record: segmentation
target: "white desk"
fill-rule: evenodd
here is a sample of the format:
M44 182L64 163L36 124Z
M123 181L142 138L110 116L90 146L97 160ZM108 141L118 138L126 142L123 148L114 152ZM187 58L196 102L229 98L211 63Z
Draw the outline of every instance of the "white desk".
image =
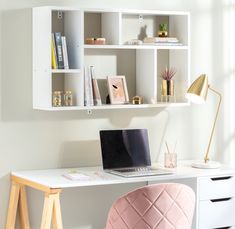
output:
M63 189L75 187L105 185L130 183L143 182L153 183L170 181L179 182L185 181L186 184L192 182L194 183L193 187L197 197L196 208L196 215L194 228L203 229L225 227L231 227L235 225L234 217L230 217L231 212L235 211L235 182L235 169L226 167L225 166L220 169L212 170L204 170L191 168L186 162L174 170L175 174L144 177L129 178L125 178L105 173L102 171L101 167L94 167L78 168L79 171L91 177L91 179L83 181L69 180L62 175L71 170L69 169L33 170L31 171L20 171L12 172L11 177L12 184L9 204L6 228L11 229L15 227L16 214L19 206L21 224L22 228L30 228L28 216L27 197L25 187L28 186L41 191L44 192L44 205L41 225L41 229L50 229L51 219L54 227L55 228L62 228L62 222L60 206L60 194ZM225 220L216 220L216 214L221 219L221 214L225 216ZM221 203L225 212L220 211ZM214 212L212 216L208 210L209 209Z

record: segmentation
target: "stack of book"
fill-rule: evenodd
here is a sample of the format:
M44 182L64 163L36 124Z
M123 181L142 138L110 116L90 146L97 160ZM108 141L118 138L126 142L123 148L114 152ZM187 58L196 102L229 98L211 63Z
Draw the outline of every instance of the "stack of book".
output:
M85 87L84 94L84 105L87 106L102 105L100 93L97 80L95 77L94 67L92 66L88 66L90 67L85 67L84 72L84 89Z
M52 34L52 40L51 44L52 48L52 69L69 69L68 54L67 50L66 37L61 35L61 33L59 32L55 32L53 33Z
M182 45L176 37L146 37L145 39L144 37L143 44L150 45L174 45L172 46L177 45Z

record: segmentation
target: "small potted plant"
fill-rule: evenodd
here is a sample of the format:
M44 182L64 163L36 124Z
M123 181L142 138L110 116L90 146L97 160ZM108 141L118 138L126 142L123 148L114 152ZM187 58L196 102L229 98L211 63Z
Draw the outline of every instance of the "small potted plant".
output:
M167 37L168 35L167 28L168 30L168 24L164 23L160 23L162 24L159 24L159 28L158 35L160 37Z
M162 71L161 76L162 80L161 89L161 95L164 96L174 96L174 83L173 78L175 75L177 71L175 68L171 67L170 68L166 67L164 71Z

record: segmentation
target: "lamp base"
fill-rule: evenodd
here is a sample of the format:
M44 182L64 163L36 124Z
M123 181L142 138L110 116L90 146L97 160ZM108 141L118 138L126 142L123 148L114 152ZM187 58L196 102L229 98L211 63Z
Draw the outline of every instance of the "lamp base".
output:
M206 163L203 161L197 161L199 162L194 162L192 163L192 167L196 168L205 169L216 169L221 167L221 164L219 162L211 161L210 161Z

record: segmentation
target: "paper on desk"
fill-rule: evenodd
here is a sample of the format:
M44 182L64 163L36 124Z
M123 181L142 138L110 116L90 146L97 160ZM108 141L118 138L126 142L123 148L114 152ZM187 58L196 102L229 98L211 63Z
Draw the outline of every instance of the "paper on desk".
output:
M79 172L70 172L63 174L63 176L71 180L77 180L84 181L93 179L89 176Z

